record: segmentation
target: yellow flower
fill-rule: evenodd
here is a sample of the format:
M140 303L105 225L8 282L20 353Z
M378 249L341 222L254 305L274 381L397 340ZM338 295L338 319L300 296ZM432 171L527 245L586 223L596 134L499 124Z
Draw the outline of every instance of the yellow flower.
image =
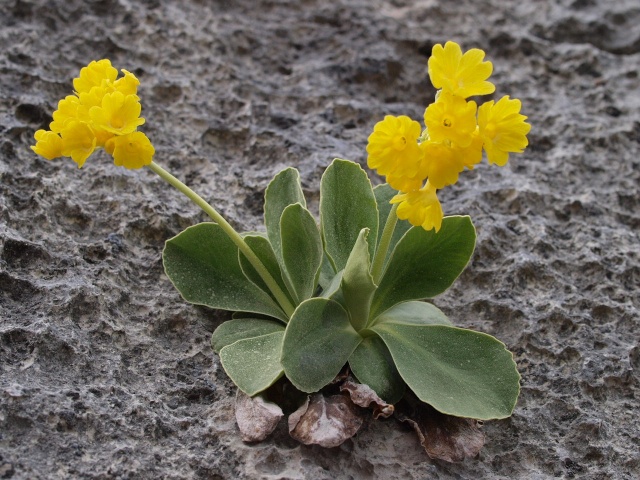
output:
M455 184L458 180L459 174L466 168L471 169L482 160L482 140L476 130L472 135L472 143L468 146L463 148L449 142L434 142L430 140L423 142L420 146L424 153L425 178L428 178L429 182L434 188L439 189L449 185Z
M117 91L138 101L139 97L136 95L139 82L135 76L124 69L124 76L118 79L114 82L106 81L99 85L94 86L85 91L79 93L80 102L86 113L87 120L89 117L89 111L93 106L101 107L104 98L107 94L111 94Z
M96 147L104 147L109 140L115 136L114 134L108 131L101 129L96 128L92 128L93 131L96 138Z
M36 145L30 147L37 154L49 160L62 156L63 142L61 138L58 134L51 131L46 131L41 129L35 132L34 136L36 141Z
M103 96L101 107L93 106L89 111L92 124L95 128L103 130L119 135L126 135L136 130L138 126L144 124L145 120L139 117L141 110L141 106L136 95L125 95L118 91Z
M426 141L420 145L425 154L425 159L428 181L434 188L439 189L457 182L459 173L463 171L465 166L462 156L453 148L447 144L430 141Z
M472 170L476 165L482 161L482 155L483 141L479 133L479 129L477 126L476 129L471 136L472 140L469 146L463 148L456 145L451 146L455 155L459 158L466 168Z
M80 107L80 99L74 95L70 95L59 101L57 110L53 112L53 120L50 124L50 130L57 133L60 133L67 122L72 119L78 119L78 111Z
M424 116L425 124L428 130L429 138L435 142L450 141L461 147L466 147L470 145L472 141L472 135L476 128L476 114L477 106L475 102L471 101L467 102L461 97L449 93L443 92L438 96L437 100L426 108Z
M410 177L403 175L390 174L385 177L386 181L393 189L405 192L409 192L421 188L427 175L425 172L425 168L423 168L414 176Z
M153 146L145 134L141 132L135 132L122 136L116 136L107 142L105 149L108 153L113 154L115 166L123 166L128 169L138 169L150 164L155 151Z
M63 144L62 151L62 155L71 157L73 161L77 163L79 168L83 166L87 158L92 154L96 147L96 136L90 127L86 124L77 120L71 120L65 124L60 134Z
M94 86L102 86L114 82L118 74L117 69L113 68L109 59L104 59L97 61L93 61L87 66L82 68L79 76L73 80L73 86L78 95L82 93L89 92Z
M116 91L118 91L126 95L135 95L137 92L137 88L140 83L136 76L132 73L124 69L121 69L124 75L120 78L115 81L113 85Z
M507 163L510 152L521 153L528 144L526 136L532 126L524 121L528 118L520 113L521 103L519 99L510 99L509 96L504 96L496 104L492 101L484 103L479 109L478 118L479 134L482 139L489 163L503 166Z
M368 156L367 161L369 168L377 170L379 174L387 177L387 182L394 188L403 190L419 188L424 180L422 162L423 154L418 145L417 141L421 134L420 124L406 116L395 117L389 115L375 125L373 133L369 136L367 148Z
M86 113L86 120L90 122L89 111L93 106L101 107L103 99L107 93L109 93L107 86L95 86L88 90L79 94L80 103L83 109Z
M463 54L461 48L457 43L448 41L443 48L440 44L434 45L431 56L428 61L428 70L432 83L436 88L464 98L476 95L485 95L495 92L495 86L490 82L486 81L492 73L493 67L491 62L487 61L483 62L485 52L479 49L471 49Z
M419 190L397 195L391 199L391 204L399 203L397 213L398 218L409 221L413 226L420 226L426 230L435 229L436 234L441 227L443 216L443 211L440 203L437 197L435 187L428 181L424 187Z
M51 131L40 130L35 133L36 145L31 147L34 152L48 159L60 156L70 156L81 168L97 147L104 147L114 158L116 165L128 168L139 168L150 163L155 150L144 134L134 131L146 121L140 117L141 109L137 89L140 82L132 73L122 69L123 76L117 80L118 72L107 59L93 62L81 69L80 74L73 82L76 95L69 95L58 103L58 108L53 114L53 120L50 124Z

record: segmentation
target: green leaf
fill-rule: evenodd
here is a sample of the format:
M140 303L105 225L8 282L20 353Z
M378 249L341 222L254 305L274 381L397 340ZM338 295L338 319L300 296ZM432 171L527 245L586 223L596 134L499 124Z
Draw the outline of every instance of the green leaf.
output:
M260 336L280 331L284 332L284 325L279 322L257 318L242 318L227 321L221 324L213 333L211 339L211 345L213 350L217 353L224 347L237 341Z
M326 287L319 296L320 297L329 299L335 296L335 294L339 291L342 281L342 277L345 270L341 270L341 271L337 273Z
M336 275L336 271L334 270L328 257L325 252L323 259L320 271L318 282L322 289L326 289Z
M380 398L391 404L398 402L404 395L406 385L399 374L388 349L382 340L377 335L373 335L364 339L358 346L349 359L349 363L353 373L357 378L359 382L367 385L373 389Z
M163 262L166 274L186 301L219 309L260 313L287 321L286 315L266 293L247 280L241 269L238 258L238 248L216 223L202 223L188 228L165 243L163 254Z
M271 245L266 237L259 234L247 235L243 237L246 243L256 255L280 287L286 294L288 291L287 285L283 279L281 270ZM242 252L239 252L239 259L241 268L246 277L265 292L277 303L270 290L253 266ZM289 296L289 300L293 302L293 298Z
M367 238L370 229L366 228L361 230L346 264L341 283L345 304L350 315L351 323L356 331L360 331L367 324L372 297L376 289L376 286L370 273L370 259Z
M237 341L220 349L221 363L227 374L238 387L242 391L248 395L252 396L264 390L273 384L282 376L283 372L280 360L284 332L280 331L265 335Z
M392 206L389 202L398 192L385 183L385 184L378 185L373 189L379 213L379 228L377 242L379 244L382 233ZM384 266L386 264L397 243L412 226L408 221L398 220L395 227L388 249L385 259Z
M296 203L285 208L280 221L281 225L281 239L282 257L286 272L299 303L313 295L315 290L323 255L322 240L315 220L309 211L300 204Z
M350 324L347 312L336 301L320 298L312 298L301 303L295 311L286 328L283 345L281 363L289 380L300 390L308 393L317 391L333 380L347 362L351 354L362 339Z
M467 264L472 254L475 243L475 230L469 216L451 216L443 219L442 226L437 234L434 230L426 231L420 227L412 227L396 245L373 299L371 317L372 319L392 306L405 301L431 298L445 291L459 275Z
M243 238L250 237L256 237L254 236L262 237L268 239L266 232L258 231L247 231L245 232L241 232L240 234Z
M250 312L249 312L236 311L232 313L231 318L234 319L247 319L249 318L254 319L274 320L274 318L265 315L257 314Z
M513 412L519 392L519 376L512 355L500 341L486 334L444 325L419 325L389 320L372 327L389 349L399 373L407 384L422 401L431 405L439 411L446 414L483 420L506 418Z
M451 322L442 311L433 305L425 302L417 301L409 301L394 306L383 313L376 318L372 325L379 323L390 322L396 322L404 324L427 325L447 325L452 326Z
M278 259L283 266L281 254L280 220L283 212L287 206L298 203L306 207L305 198L300 183L300 176L298 171L294 168L289 167L278 173L269 184L265 192L264 215L264 221L269 240Z
M322 176L321 185L320 215L325 249L331 260L336 272L344 269L349 256L361 230L369 227L372 240L377 239L378 231L378 215L376 203L371 184L364 170L357 164L348 160L335 159ZM375 250L375 240L368 246L372 258Z

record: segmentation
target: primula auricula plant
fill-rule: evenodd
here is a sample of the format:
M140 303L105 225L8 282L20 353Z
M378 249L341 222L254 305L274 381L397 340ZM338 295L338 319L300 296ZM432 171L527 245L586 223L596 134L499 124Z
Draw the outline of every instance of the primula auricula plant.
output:
M264 209L265 233L237 233L216 210L184 184L152 161L154 148L138 127L143 124L136 76L124 70L121 78L108 59L90 63L73 82L75 93L60 101L48 131L36 131L34 152L48 159L67 155L81 167L97 147L113 156L115 164L130 169L148 167L190 198L214 220L191 227L166 242L163 257L165 272L187 302L235 312L212 336L212 345L231 380L248 396L257 398L284 376L301 392L314 393L333 383L345 368L391 412L408 390L443 414L484 420L510 417L519 393L519 376L511 354L500 341L486 334L454 326L438 308L424 301L445 291L467 265L475 245L475 229L468 216L444 216L436 191L457 182L460 173L481 163L484 150L489 164L506 165L510 153L519 153L527 146L528 118L520 114L521 102L506 96L479 106L468 98L494 93L495 87L488 80L493 68L479 48L463 52L455 42L435 46L428 63L430 79L438 91L434 102L425 109L423 126L406 116L388 116L376 124L367 144L368 164L387 180L373 189L366 172L355 162L337 159L328 166L320 182L320 222L308 211L297 170L289 167L277 174L266 189Z

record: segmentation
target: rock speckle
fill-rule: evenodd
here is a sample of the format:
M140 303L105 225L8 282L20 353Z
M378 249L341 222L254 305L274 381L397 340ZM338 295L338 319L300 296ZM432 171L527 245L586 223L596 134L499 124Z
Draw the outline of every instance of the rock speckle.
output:
M563 478L631 480L640 477L638 401L640 394L640 238L640 36L637 1L563 1L559 2L362 0L284 0L146 1L4 0L0 24L0 478L348 479ZM209 334L228 315L185 304L164 275L160 255L165 240L206 217L149 171L127 171L114 167L106 155L96 155L79 171L71 161L46 162L29 151L34 131L47 125L58 100L70 93L72 77L92 59L106 58L140 77L145 131L156 145L157 160L218 206L231 223L246 231L261 227L260 198L270 178L286 165L298 167L311 208L317 208L320 175L334 156L365 162L366 138L384 114L407 114L418 120L434 93L425 71L432 45L450 39L485 50L494 64L495 99L507 94L521 99L532 126L530 149L501 169L483 165L462 175L460 183L441 192L445 212L471 214L480 236L472 263L450 291L434 301L455 323L497 336L513 351L523 377L523 391L513 418L484 424L486 443L478 458L454 465L429 460L411 431L393 420L366 423L355 438L332 450L292 443L283 424L267 441L253 446L241 442L233 411L235 390L209 346Z

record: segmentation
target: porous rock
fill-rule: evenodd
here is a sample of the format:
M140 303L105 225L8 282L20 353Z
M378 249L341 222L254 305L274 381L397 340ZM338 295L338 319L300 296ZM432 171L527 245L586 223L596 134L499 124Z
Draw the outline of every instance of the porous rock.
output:
M184 479L529 478L633 479L639 477L640 285L639 237L640 225L640 14L635 1L523 2L519 1L315 0L106 0L3 0L0 18L0 476L13 479L122 478ZM353 439L334 449L298 445L280 430L260 445L243 444L234 423L234 389L209 346L209 334L228 315L186 304L162 272L162 242L206 217L148 170L130 171L115 167L105 154L94 156L81 171L69 160L46 161L29 151L35 129L46 127L58 100L71 92L71 78L92 59L106 58L139 76L145 131L156 146L156 159L212 202L241 230L260 229L262 195L270 178L286 165L298 167L311 208L317 208L320 175L334 156L366 163L366 138L384 114L409 115L418 121L434 94L425 71L432 45L450 39L485 50L494 64L495 99L508 95L521 99L532 126L529 149L502 169L483 165L461 175L460 183L440 193L446 214L470 214L478 230L478 245L471 263L449 292L433 300L456 324L495 335L512 350L523 377L522 395L512 418L485 424L486 443L479 456L457 465L429 460L411 431L393 420L368 422Z

